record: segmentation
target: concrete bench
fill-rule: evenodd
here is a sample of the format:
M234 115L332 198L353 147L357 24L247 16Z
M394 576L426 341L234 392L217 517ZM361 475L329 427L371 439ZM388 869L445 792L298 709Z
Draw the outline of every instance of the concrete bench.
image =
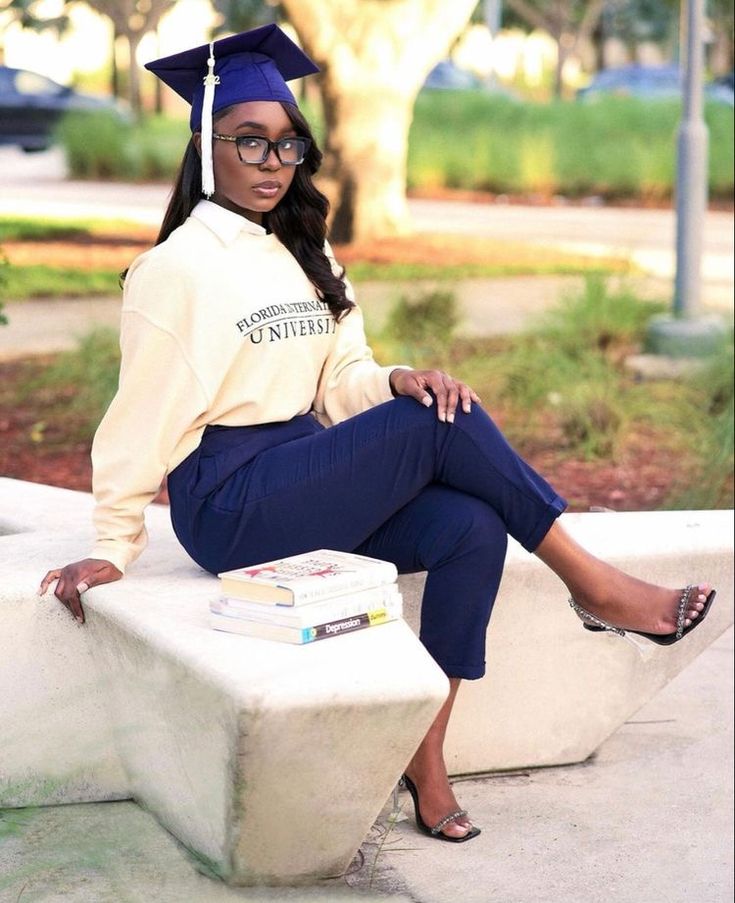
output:
M708 580L717 590L717 599L706 621L681 643L662 648L641 638L626 639L588 632L567 604L568 594L558 578L536 558L510 541L505 571L487 635L487 673L482 680L462 683L447 734L446 757L450 774L464 774L583 762L613 733L733 623L733 511L722 510L701 511L609 512L562 515L565 527L591 552L641 578L672 587L682 587L691 581ZM423 579L421 575L401 577L405 618L417 630Z
M0 625L0 807L132 798L152 812L176 837L231 883L295 884L345 872L404 767L447 695L447 680L404 622L395 622L314 645L298 647L214 632L207 624L208 600L216 590L216 580L200 571L175 544L164 508L150 509L151 546L135 571L122 582L92 589L86 597L87 627L77 626L52 596L40 601L35 592L41 575L49 568L82 556L89 545L91 504L88 495L17 481L0 480Z
M150 547L125 580L87 593L88 626L79 629L53 598L41 602L33 593L44 570L82 555L91 541L90 496L19 481L0 480L0 539L2 626L0 637L0 725L0 806L134 798L150 809L168 829L233 882L293 883L343 871L446 694L446 682L404 623L390 624L303 649L214 633L206 624L207 601L216 589L215 580L195 567L175 542L165 508L149 508ZM733 512L604 513L564 515L565 524L589 549L641 576L678 587L690 579L708 579L718 587L718 601L706 623L684 642L668 649L588 633L568 607L563 586L543 565L511 541L502 586L488 634L488 676L462 686L447 741L448 766L454 774L580 762L733 622ZM409 623L416 631L423 574L400 578Z

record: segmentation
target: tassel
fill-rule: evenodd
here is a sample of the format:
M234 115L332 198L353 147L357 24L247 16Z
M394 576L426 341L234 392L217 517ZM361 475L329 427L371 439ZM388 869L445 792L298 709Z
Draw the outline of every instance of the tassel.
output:
M215 59L214 54L214 46L213 42L209 44L210 54L207 61L208 72L203 81L205 87L204 92L202 113L201 134L202 194L209 198L215 191L212 152L212 115L215 86L220 83L220 78L214 74Z

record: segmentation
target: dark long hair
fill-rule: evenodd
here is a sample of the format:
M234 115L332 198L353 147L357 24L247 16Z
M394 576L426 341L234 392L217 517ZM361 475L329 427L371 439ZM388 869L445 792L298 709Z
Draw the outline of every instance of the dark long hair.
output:
M293 255L334 316L338 320L355 305L347 297L343 271L337 276L323 250L327 232L326 219L330 201L315 187L312 176L319 170L323 156L314 139L308 123L295 104L281 103L282 107L299 135L310 139L310 147L303 163L296 167L293 181L286 194L274 210L264 216L263 223ZM185 221L201 198L201 161L194 142L189 140L155 244L164 242L173 231ZM222 110L215 120L222 117L228 110Z

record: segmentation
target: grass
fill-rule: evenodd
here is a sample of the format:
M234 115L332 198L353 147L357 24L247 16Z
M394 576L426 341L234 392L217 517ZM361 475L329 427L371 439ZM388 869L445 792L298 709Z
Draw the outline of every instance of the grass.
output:
M81 218L59 218L4 216L0 215L0 242L10 242L77 241L102 236L138 236L142 234L148 234L152 231L136 223L124 220Z
M93 219L16 217L0 217L0 242L5 242L13 264L7 268L5 296L18 300L36 297L80 297L103 294L119 294L119 273L128 266L135 256L153 244L157 230L153 227L121 221ZM335 248L339 260L347 266L349 276L353 282L430 280L447 283L453 280L518 275L575 275L589 273L608 274L631 271L631 264L624 258L600 258L491 239L424 234L366 244L342 246Z
M119 294L119 270L51 266L42 264L35 264L26 266L10 266L7 273L4 290L8 298L19 299L41 297L77 297Z
M510 263L499 262L440 265L427 263L383 263L368 261L358 261L350 265L348 275L353 282L376 281L438 280L448 282L471 278L491 278L507 276L534 275L578 275L592 273L607 275L619 271L621 265L613 262L607 265L605 261L591 260L586 264L579 262L565 262L561 253L559 262L550 261L537 263L531 261Z

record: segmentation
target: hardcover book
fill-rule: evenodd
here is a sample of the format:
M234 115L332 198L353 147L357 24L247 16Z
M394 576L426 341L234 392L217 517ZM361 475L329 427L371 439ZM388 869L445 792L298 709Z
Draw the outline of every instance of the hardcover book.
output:
M393 563L355 554L324 549L219 573L222 595L232 598L272 605L298 606L394 582L397 578L397 569Z

